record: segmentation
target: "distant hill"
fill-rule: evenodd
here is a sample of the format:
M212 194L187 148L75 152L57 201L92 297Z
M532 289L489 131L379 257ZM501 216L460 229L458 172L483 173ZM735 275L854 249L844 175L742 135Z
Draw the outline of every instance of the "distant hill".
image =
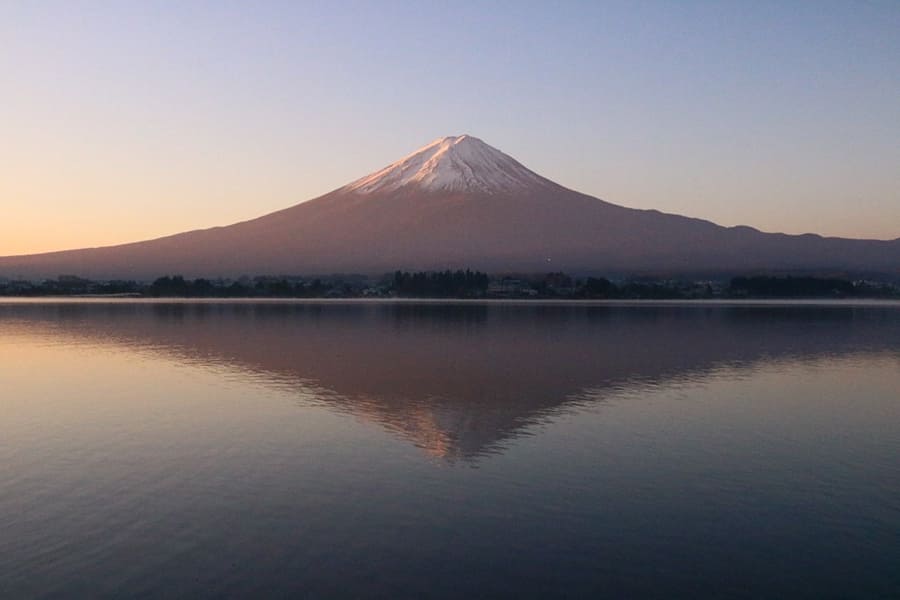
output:
M36 278L70 274L99 279L120 278L146 279L173 272L190 277L276 274L383 273L397 269L416 270L469 268L495 272L515 271L526 272L563 271L576 273L705 272L737 273L750 271L835 270L900 275L900 241L861 240L761 232L749 227L723 227L707 221L648 210L628 209L566 188L536 174L505 154L474 137L466 135L439 139L383 169L318 198L246 222L117 246L0 258L0 276Z

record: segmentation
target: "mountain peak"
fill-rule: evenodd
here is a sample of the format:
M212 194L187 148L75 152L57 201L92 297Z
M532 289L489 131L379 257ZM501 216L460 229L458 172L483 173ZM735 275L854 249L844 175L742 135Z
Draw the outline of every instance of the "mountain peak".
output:
M543 188L555 185L522 165L511 157L470 134L438 138L420 149L382 169L348 184L343 190L361 194L396 191L405 188L427 191L475 192L491 194L517 192L534 187Z

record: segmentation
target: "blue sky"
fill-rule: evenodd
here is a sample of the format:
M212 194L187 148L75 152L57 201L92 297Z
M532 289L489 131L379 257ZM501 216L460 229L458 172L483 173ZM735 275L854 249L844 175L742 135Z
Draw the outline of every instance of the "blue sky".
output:
M746 224L772 231L886 238L900 237L900 2L78 2L6 2L0 5L0 113L4 142L0 148L0 255L129 241L249 218L317 196L383 166L441 135L474 134L563 185L621 204L706 218L727 225Z

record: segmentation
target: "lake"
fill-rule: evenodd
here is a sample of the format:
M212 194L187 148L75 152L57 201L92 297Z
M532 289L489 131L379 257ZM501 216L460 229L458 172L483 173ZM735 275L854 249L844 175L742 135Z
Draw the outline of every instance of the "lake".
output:
M700 303L204 302L0 302L0 595L4 598L122 597L499 598L900 598L900 303Z

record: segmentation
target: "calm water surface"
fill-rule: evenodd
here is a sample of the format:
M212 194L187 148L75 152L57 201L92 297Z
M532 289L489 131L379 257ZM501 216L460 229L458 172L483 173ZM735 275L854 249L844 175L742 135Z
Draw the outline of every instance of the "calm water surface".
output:
M0 598L58 597L569 598L900 598L900 305L542 305L390 303L24 303L0 303Z

